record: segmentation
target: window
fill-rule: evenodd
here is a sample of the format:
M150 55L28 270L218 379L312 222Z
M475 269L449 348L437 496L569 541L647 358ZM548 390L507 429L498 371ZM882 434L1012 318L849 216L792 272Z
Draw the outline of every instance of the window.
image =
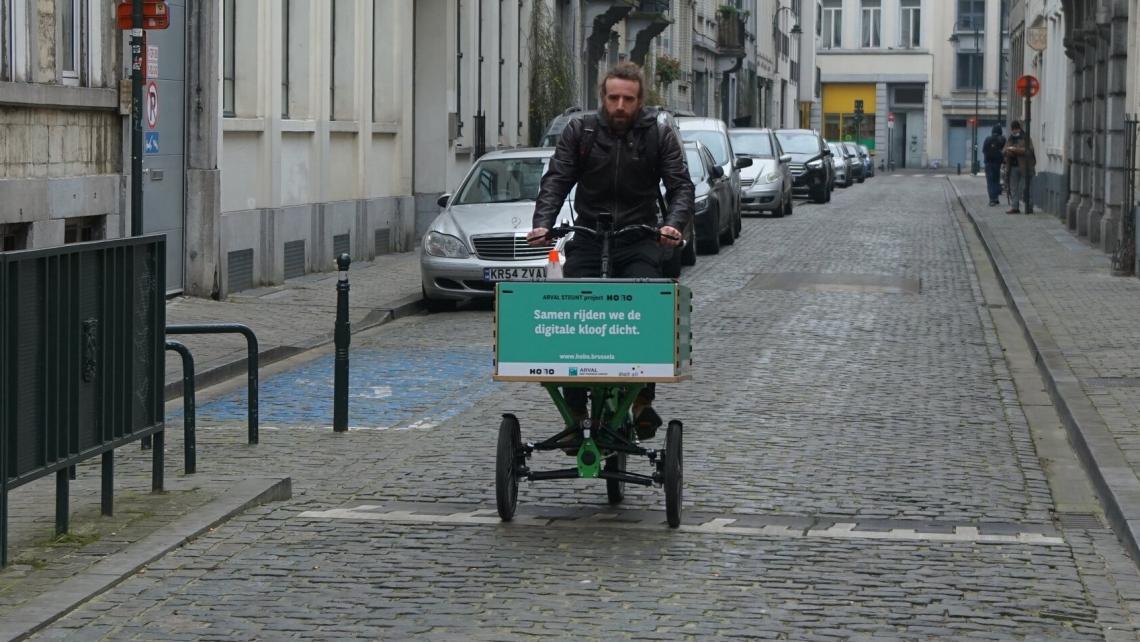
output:
M981 88L983 75L984 55L982 52L964 52L960 51L957 55L957 89L976 89Z
M921 46L921 0L901 0L900 7L901 11L900 24L901 29L899 46L906 48L912 48Z
M979 31L985 28L985 0L958 0L958 29L972 29L976 27Z
M26 79L23 69L26 56L26 20L25 16L26 0L0 0L0 81L13 81Z
M881 24L881 4L880 0L863 0L862 4L861 19L861 46L865 48L878 48L882 46L880 30Z
M340 0L332 0L331 11L331 57L330 90L331 120L354 120L356 112L354 103L355 87L355 12L357 3Z
M539 193L542 177L545 173L549 159L540 157L525 157L527 158L497 159L479 163L463 186L458 191L453 203L460 204L510 203L536 200Z
M826 49L842 47L842 9L840 0L826 0L823 9L823 34L822 47Z
M289 107L290 79L290 35L291 25L290 12L292 0L283 0L282 5L282 21L281 25L282 37L281 95L282 108L281 113L282 118L289 119L290 111Z
M236 44L236 0L224 0L223 12L223 114L227 117L235 117L235 86L236 64L235 48Z
M73 243L101 240L104 238L105 222L105 216L90 216L67 219L65 225L65 235L64 242L68 244Z
M64 0L58 4L61 25L59 49L59 62L65 84L79 84L81 39L80 37L83 30L82 9L80 5L80 0Z

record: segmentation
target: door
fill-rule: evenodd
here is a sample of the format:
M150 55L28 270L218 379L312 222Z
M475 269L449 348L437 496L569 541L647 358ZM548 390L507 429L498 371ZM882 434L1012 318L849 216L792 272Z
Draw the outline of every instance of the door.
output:
M900 112L896 111L894 127L888 129L889 142L888 146L889 150L888 163L893 163L895 168L903 168L908 167L907 142L907 122L908 120L906 112Z
M956 172L960 163L964 171L969 171L970 163L970 130L962 119L949 121L947 157L948 166L944 169Z
M182 291L183 285L185 178L184 150L185 132L185 48L186 0L168 0L170 22L168 30L146 30L147 75L143 93L143 125L144 136L143 177L144 233L165 233L167 238L166 287L167 292Z

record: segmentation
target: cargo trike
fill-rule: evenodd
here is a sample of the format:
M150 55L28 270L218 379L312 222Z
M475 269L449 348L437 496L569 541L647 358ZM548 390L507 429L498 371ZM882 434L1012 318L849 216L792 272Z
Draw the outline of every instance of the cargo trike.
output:
M630 410L643 387L650 383L675 383L691 378L691 290L670 279L622 279L594 278L497 282L496 287L494 380L539 383L547 390L563 422L554 435L537 442L522 441L519 419L513 414L504 414L499 429L496 460L496 503L501 520L510 521L516 512L519 481L579 478L604 478L610 504L623 501L626 484L659 485L664 488L667 523L674 528L681 523L683 472L681 421L668 421L661 450L641 445ZM602 241L602 276L609 273L609 242L625 233L658 234L655 228L639 225L613 230L603 216L598 230L574 225L551 229L552 237L572 232L595 235ZM562 452L576 456L576 466L536 471L528 462L539 451ZM574 418L563 391L568 388L587 388L590 399L586 418ZM649 460L649 474L634 472L627 465L642 458Z

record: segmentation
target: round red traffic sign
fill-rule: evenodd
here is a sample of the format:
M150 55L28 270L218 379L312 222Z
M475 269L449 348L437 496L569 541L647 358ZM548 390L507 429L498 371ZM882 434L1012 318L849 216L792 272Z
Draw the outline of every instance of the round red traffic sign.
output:
M895 121L895 113L893 112L889 112L888 115L887 119L889 123L894 123Z
M1016 82L1015 88L1019 95L1033 97L1037 95L1040 89L1040 84L1037 78L1031 75L1022 75Z

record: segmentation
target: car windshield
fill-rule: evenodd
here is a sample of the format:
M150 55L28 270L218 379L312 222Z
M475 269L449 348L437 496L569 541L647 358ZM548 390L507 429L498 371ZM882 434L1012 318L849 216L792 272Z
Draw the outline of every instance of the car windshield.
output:
M694 149L686 149L685 152L687 164L691 180L696 182L704 179L704 169L702 160L698 150Z
M832 143L827 144L833 155L833 156L842 157L843 155L836 145Z
M549 157L522 157L520 158L501 158L479 161L458 192L453 204L461 205L533 201L537 199L541 180L549 161Z
M704 144L708 148L717 164L722 165L728 161L728 152L723 133L713 130L693 131L695 130L682 130L681 135L682 139L687 142L692 141L698 141Z
M777 132L776 136L785 152L789 153L810 154L814 155L819 153L820 148L818 139L814 134L806 133Z
M774 154L769 135L764 133L730 133L730 138L735 154L739 156L747 156L767 158L774 158Z

